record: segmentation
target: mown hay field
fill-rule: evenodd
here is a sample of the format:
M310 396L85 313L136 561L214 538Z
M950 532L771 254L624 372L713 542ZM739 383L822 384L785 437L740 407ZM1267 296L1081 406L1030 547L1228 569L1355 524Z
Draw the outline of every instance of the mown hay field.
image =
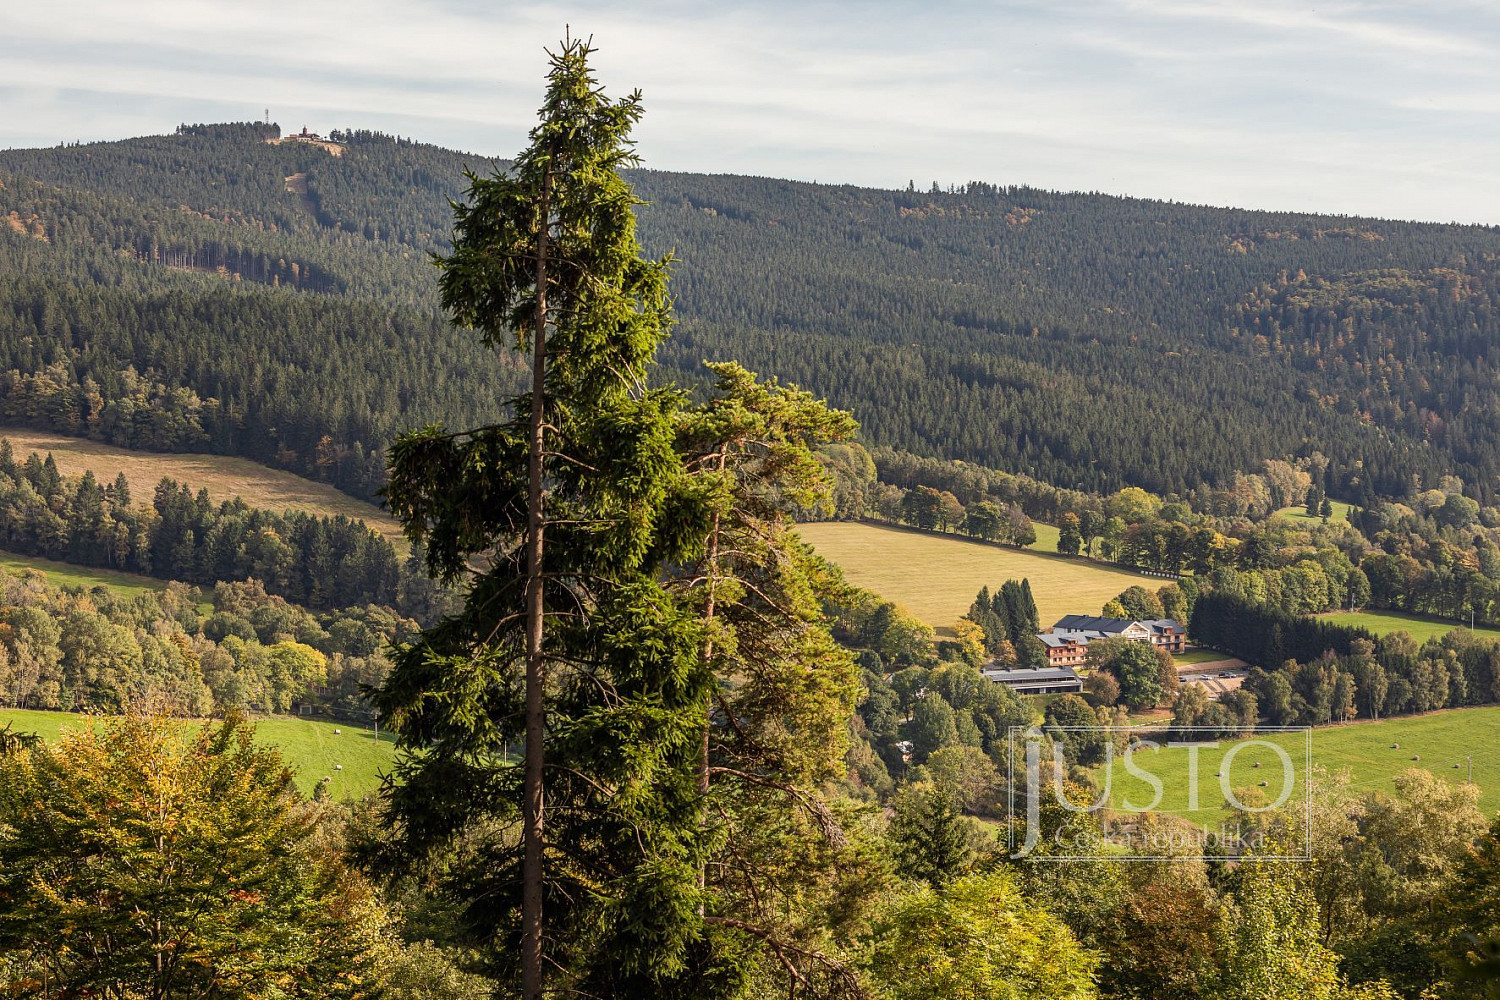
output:
M18 462L24 460L29 453L52 454L62 474L75 477L90 469L101 483L107 483L123 471L130 483L135 502L149 502L156 483L165 475L196 490L205 488L216 502L240 496L247 504L279 513L292 510L328 516L340 514L363 521L406 551L399 525L382 509L349 496L330 486L242 458L204 454L175 454L135 451L45 431L0 425L0 436L9 440Z
M1105 603L1137 582L1153 590L1167 582L1101 563L895 527L857 522L825 522L799 525L799 534L823 557L840 566L849 581L904 607L923 622L945 630L966 613L980 587L997 588L1008 579L1029 578L1044 629L1066 613L1098 614Z

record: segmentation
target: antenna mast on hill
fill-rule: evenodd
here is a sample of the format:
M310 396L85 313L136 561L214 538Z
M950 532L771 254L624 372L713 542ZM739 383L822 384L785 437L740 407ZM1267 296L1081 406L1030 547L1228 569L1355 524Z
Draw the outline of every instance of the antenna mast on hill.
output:
M269 124L271 120L268 107L264 113L263 123Z

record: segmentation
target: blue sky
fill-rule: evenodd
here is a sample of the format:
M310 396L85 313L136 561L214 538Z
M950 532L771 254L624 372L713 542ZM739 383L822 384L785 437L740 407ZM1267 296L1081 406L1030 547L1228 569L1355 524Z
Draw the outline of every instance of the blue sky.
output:
M1490 0L1301 3L1282 0L1059 0L1035 2L709 3L512 3L483 0L51 0L0 5L7 55L0 63L0 146L39 145L168 131L179 121L256 119L266 107L285 128L370 127L495 156L518 149L539 98L546 46L568 25L595 38L600 76L616 92L642 88L648 113L637 134L648 167L753 174L890 187L981 180L1242 206L1500 224L1500 4Z

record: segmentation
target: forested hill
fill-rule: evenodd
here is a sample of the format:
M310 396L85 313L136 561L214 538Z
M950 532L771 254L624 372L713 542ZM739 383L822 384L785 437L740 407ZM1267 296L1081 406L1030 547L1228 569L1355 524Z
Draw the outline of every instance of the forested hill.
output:
M698 379L701 360L730 358L807 386L859 415L867 442L1027 472L1062 485L1107 490L1128 483L1175 492L1257 467L1263 459L1319 450L1332 459L1329 492L1357 500L1368 490L1394 495L1457 473L1479 500L1493 501L1500 471L1500 229L1242 211L972 183L960 191L884 191L743 177L636 172L646 245L680 257L673 284L680 324L664 355L669 378ZM485 158L347 129L337 147L265 142L269 127L231 124L111 143L0 152L0 419L86 434L124 446L222 451L270 461L368 495L381 481L383 444L400 429L436 419L461 427L489 418L514 377L440 317L429 253L443 246L464 167L492 169Z

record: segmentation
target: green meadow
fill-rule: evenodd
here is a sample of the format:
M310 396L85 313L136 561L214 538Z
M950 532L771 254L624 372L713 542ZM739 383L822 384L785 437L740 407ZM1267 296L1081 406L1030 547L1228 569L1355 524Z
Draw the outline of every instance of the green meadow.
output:
M165 589L166 582L141 575L98 568L84 567L37 557L0 552L0 567L19 575L29 570L41 573L51 585L91 589L97 586L105 586L129 598L141 593Z
M1321 522L1321 517L1314 518L1307 514L1305 507L1299 506L1281 508L1273 516L1281 517L1298 522ZM1353 506L1349 503L1331 500L1330 502L1333 512L1330 521L1346 521Z
M1391 792L1395 776L1410 768L1421 767L1455 784L1467 780L1471 756L1473 780L1481 791L1479 805L1489 817L1500 811L1500 706L1485 706L1368 722L1321 727L1311 730L1310 765L1332 773L1348 770L1353 788L1361 792ZM1132 755L1135 766L1161 780L1163 794L1157 809L1201 823L1215 823L1224 815L1225 803L1218 776L1225 756L1241 741L1220 741L1217 746L1203 746L1196 752L1199 795L1196 809L1189 808L1190 750L1183 748L1142 749ZM1246 745L1232 757L1228 786L1247 803L1258 794L1274 800L1283 787L1283 762L1274 749L1253 741L1243 741ZM1298 731L1258 737L1285 750L1293 765L1292 801L1305 800L1306 790L1302 783L1308 763L1308 736ZM1110 775L1112 804L1144 805L1154 797L1149 781L1130 774L1122 760L1115 761ZM1165 743L1165 735L1147 733L1149 739Z
M1365 628L1378 635L1402 631L1408 632L1419 643L1434 637L1440 637L1457 628L1468 627L1463 623L1447 619L1413 615L1395 611L1360 611L1356 612L1341 612L1318 616L1329 622ZM1500 630L1481 626L1473 631L1482 638L1493 640L1500 639Z
M326 776L330 779L330 791L335 799L359 798L377 789L382 775L391 770L396 755L392 736L382 733L378 739L370 729L342 723L278 716L255 719L257 742L276 747L294 770L297 786L305 794L309 794L318 780ZM45 740L56 740L64 731L94 724L96 717L72 713L21 710L0 708L0 727L10 724L14 730L36 733ZM194 726L202 723L185 722L183 726Z
M1214 650L1201 648L1190 648L1181 653L1173 654L1174 661L1179 664L1186 665L1221 661L1232 658L1226 654Z

